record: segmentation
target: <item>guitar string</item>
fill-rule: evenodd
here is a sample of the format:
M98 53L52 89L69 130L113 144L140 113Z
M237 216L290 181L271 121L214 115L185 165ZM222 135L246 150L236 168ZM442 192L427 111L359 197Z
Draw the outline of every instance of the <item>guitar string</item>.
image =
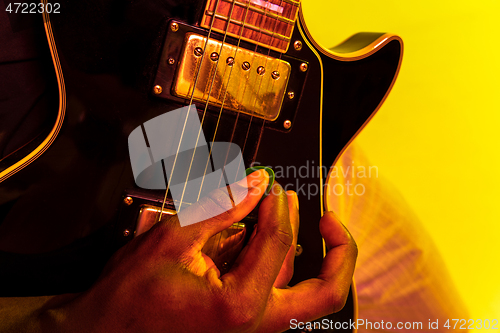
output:
M204 182L206 173L212 152L213 144L216 140L217 131L221 119L226 98L227 94L227 87L223 94L223 99L221 105L217 122L212 141L212 145L209 154L203 175L202 181L198 195L197 200L199 200L201 195L202 189ZM241 32L238 37L238 41L233 56L233 64L230 68L230 70L227 83L228 88L232 74L232 72L236 64L236 58L240 45L246 23L250 5L250 0L249 0L246 5L244 18L242 22ZM212 251L217 254L220 244L222 237L222 231L218 235L218 239L216 242L214 239L214 247L212 247ZM228 21L228 25L227 29L229 29L229 25L231 21L232 16L229 16ZM225 162L222 167L225 168ZM218 187L220 187L220 178ZM232 143L232 139L228 142ZM220 53L222 54L222 50Z
M244 143L242 150L242 155L246 147L246 143L249 135L250 128L254 116L254 112L255 104L257 101L256 99L254 102L253 108L251 108L251 114ZM232 142L233 138L234 138L235 132L239 118L239 113L238 113L234 124L232 133L230 141ZM266 65L269 58L271 49L269 47L268 49L267 56L265 62L265 66ZM274 29L275 31L278 23L278 19L275 19L275 24ZM267 5L264 10L264 13L267 14ZM241 164L241 160L237 168L238 172ZM279 60L281 60L282 53L280 51ZM257 51L258 45L256 45L255 49L255 53ZM283 0L281 0L280 5L281 7L283 4ZM258 41L259 43L262 36L262 34L261 34ZM259 85L259 89L257 93L260 91L261 85ZM226 154L226 161L224 162L228 162L227 161L228 156ZM275 35L275 33L273 30L273 34L271 38ZM265 119L263 119L263 124L265 124ZM273 3L269 1L268 1L268 3ZM261 79L261 83L262 85L262 81ZM265 16L264 14L263 19ZM274 80L273 83L274 85Z
M219 56L217 60L206 103L196 141L195 147L191 159L185 183L184 182L183 190L177 211L180 212L183 202L186 188L196 152L197 144L198 144L208 107L213 86L217 72L217 70L221 57ZM207 49L210 42L210 37L216 18L217 11L219 7L219 1L217 1L212 18L209 31L203 52L193 90L191 97L190 104L188 108L188 115L193 102L196 87L203 62L203 60L207 52ZM235 3L233 2L226 29L219 53L221 54L227 35L232 17L232 13L234 9ZM173 168L170 175L170 179L172 178L173 170L175 166L183 137L188 117L187 115L184 125L175 158ZM168 192L169 186L167 187L159 219L161 219ZM207 167L210 160L211 150L207 162ZM203 178L204 180L205 175L204 173ZM206 167L205 172L206 174Z
M201 70L201 66L206 52L205 53L215 20L215 12L217 11L219 4L221 0L216 0L214 11L214 17L211 22L207 36L207 40L204 46L203 52L200 60L200 64L197 71L192 92L189 103L188 110L186 117L184 121L183 127L179 141L172 168L169 178L165 180L167 184L166 189L159 216L158 221L161 221L162 216L164 211L167 198L170 187L170 181L172 177L176 164L181 145L189 116L189 113L191 109L195 91L198 81ZM164 168L164 165L161 166Z
M219 53L213 73L207 98L205 105L203 114L194 149L183 188L178 210L180 211L183 202L186 189L193 164L196 151L200 136L203 132L203 126L208 109L209 103L219 64L222 57L222 53L232 18L233 13L236 3L232 2L230 11L226 27L221 45L219 49ZM197 200L199 200L205 178L210 161L217 131L223 109L224 103L222 103L213 138L211 143L207 161L205 165L205 169L202 176L202 181ZM216 8L212 17L212 26L215 21L217 12L217 8ZM247 15L250 2L249 2L246 9L245 16ZM229 81L234 63L230 70ZM206 46L211 41L207 38ZM235 51L236 54L239 46L239 42L238 41L238 46ZM240 42L242 35L238 37ZM224 74L222 77L222 83L224 80ZM222 237L221 232L218 237ZM212 250L216 253L218 250ZM206 48L203 52L206 53ZM219 244L217 244L217 249ZM227 91L227 88L224 96Z
M233 1L231 8L224 37L220 49L215 68L203 114L201 124L202 126L206 115L211 94L221 56L224 45L231 21L235 4ZM205 55L209 44L211 31L215 21L215 15L217 12L219 1L217 1L209 32L200 63L191 98L188 110L190 109L193 98L194 98L195 90L203 61ZM198 195L198 200L202 189L203 183L210 158L218 127L221 116L227 92L227 89L226 89L220 111L214 136L205 168L205 171L203 175L202 185L200 187L200 191ZM180 211L182 205L186 187L189 176L194 159L195 154L200 135L202 131L202 127L201 125L197 138L193 154L191 158L190 165L184 186L178 210ZM241 29L241 33L238 40L238 45L235 51L235 59L244 30L244 26L250 5L250 1L249 1L246 8L245 15L245 19ZM245 139L244 147L245 147L251 123L254 113L253 109L251 109L252 114L251 115L249 127ZM173 173L180 147L180 142L179 144L174 162L173 168L170 175L170 180ZM165 196L160 215L160 220L162 215L168 192L168 185ZM181 143L187 121L187 116L186 118L181 136ZM261 22L266 18L267 11L267 7L266 5L264 16L263 14ZM268 57L266 57L265 65L266 65L270 54L270 48L268 52ZM233 67L231 67L228 82L229 83ZM259 92L262 85L262 77L258 90ZM276 18L275 27L277 26L278 22ZM256 45L255 51L256 53L258 45ZM262 34L261 34L258 41L260 41ZM234 136L234 131L230 143ZM241 160L238 167L239 171ZM227 154L226 156L226 163L227 161ZM235 122L235 128L237 123ZM255 107L256 100L254 104ZM235 60L233 64L234 66Z
M245 228L239 223L236 228L236 233L234 233L235 237L231 240L229 238L229 242L226 247L230 249L233 248L237 240L236 234L237 235ZM235 131L239 117L239 113L238 111L236 118L233 128L232 134L230 140L231 144L233 142ZM264 13L261 18L259 26L263 23L267 13L267 5L264 9ZM258 44L255 45L254 53L251 60L253 63L257 53ZM233 183L237 180L239 168L241 163L241 159L240 159ZM230 148L228 146L228 150L226 152L225 160L223 165L226 165L227 163ZM247 83L244 88L242 95L244 97L248 85ZM262 34L260 34L257 43L261 40ZM219 188L221 184L222 176L219 179ZM218 248L219 248L221 237L220 235L219 239ZM241 153L243 158L244 149L242 149ZM248 7L250 4L250 0L248 0ZM240 33L243 34L243 27ZM253 115L253 108L250 109ZM262 82L262 76L261 79ZM260 90L260 85L259 88Z
M266 125L266 121L267 120L263 119L262 124L260 130L260 134L261 136L264 130L264 126ZM297 17L294 22L292 28L292 32L295 27L295 24L298 19L298 14ZM259 150L260 142L260 137L257 143L257 147L256 149L257 151ZM280 52L278 60L279 59L281 62L281 59L283 55L284 54ZM295 8L291 7L291 12L295 11ZM285 0L281 0L280 5L281 6L283 5L283 1ZM278 20L276 20L276 25L278 24ZM289 45L288 47L290 47L290 42ZM290 76L289 74L288 79ZM278 65L280 63L279 61ZM275 83L274 81L273 84ZM283 101L282 104L283 106ZM274 36L274 33L273 34ZM281 112L281 109L280 110ZM246 141L246 138L245 139Z
M249 0L245 9L245 14L244 18L242 22L241 33L238 37L238 41L233 56L233 64L230 68L229 75L227 81L227 85L229 88L229 83L231 78L233 69L236 64L236 56L239 49L243 33L243 29L245 28L247 16L249 9L251 0ZM219 114L214 133L212 142L215 142L218 128L223 111L223 107L224 107L228 89L227 87L223 94L223 98L219 112ZM197 200L199 200L201 195L202 188L204 183L204 177L203 177L199 193L198 194ZM204 176L206 172L212 151L212 149L210 149L209 157L206 164L205 169ZM232 139L228 142L232 143ZM229 16L229 21L231 18ZM239 112L236 113L239 115ZM219 186L220 188L220 181Z
M242 156L245 150L248 137L250 132L250 128L254 114L255 104L258 101L255 98L254 104L250 111L252 111L247 130L244 143L242 150ZM267 62L270 56L270 50L272 49L268 48L267 56L264 65L264 70L267 66ZM260 130L259 139L262 134L266 120L264 118L262 121L262 126ZM272 42L272 37L274 37L275 31L278 23L278 19L274 19L276 20L275 25L273 30L273 34L271 37L271 44ZM261 80L259 87L257 91L257 96L262 86L263 77L262 75ZM238 164L236 175L237 175L239 170L241 166L241 159ZM267 5L264 10L263 21L266 16L267 12ZM237 119L233 128L233 136L237 125ZM257 143L256 152L258 151L258 147L260 143L260 138ZM280 1L280 6L284 5L283 4L283 0ZM282 53L280 52L279 60L281 60ZM262 35L261 33L258 41L260 42ZM255 48L255 53L258 48L258 43ZM226 163L227 161L227 154L226 156ZM268 3L272 3L270 0ZM275 84L274 80L272 84ZM245 227L241 227L242 229ZM239 225L238 230L239 232Z
M203 113L202 119L200 123L200 127L198 131L197 137L187 174L184 184L178 210L180 211L183 201L193 163L201 133L203 133L203 126L207 112L213 87L217 73L218 68L229 28L233 12L235 6L235 2L232 2L227 25L224 34L223 39L219 51L219 55L216 61L215 68L213 71L213 75L211 80L208 94ZM202 178L202 182L200 188L200 194L202 189L204 180L208 165L210 161L213 146L213 142L212 142L206 164L204 173ZM214 22L216 18L216 11L214 11L212 22ZM207 38L206 45L209 45L210 40ZM216 126L215 133L217 132L217 128ZM215 134L214 135L214 141L215 139ZM199 201L199 194L198 199ZM193 93L194 96L194 90ZM219 117L220 120L220 114Z
M235 50L233 60L236 58L237 52L240 46L242 35L243 35L247 17L249 10L250 5L250 1L248 1L245 11L245 15L238 40L237 46ZM216 126L213 138L212 143L216 141L216 137L225 102L227 94L227 88L223 95L223 101L222 101L218 119L217 120ZM213 145L209 153L202 179L202 184L201 184L197 199L199 200L204 182L206 173L212 152ZM223 234L219 233L219 240L214 242L214 246L219 248L222 235ZM231 66L229 74L228 83L228 87L231 77L233 68L236 61L234 61L233 66ZM229 27L232 17L232 10L230 15L229 15L226 32L228 31ZM225 158L224 167L227 162L230 146L226 153L226 160ZM222 175L220 176L218 188L222 180ZM267 15L263 15L261 21L262 22ZM234 135L232 136L230 142L232 144ZM215 74L212 81L212 84L215 78ZM265 7L265 14L267 10L267 7ZM260 41L261 34L258 41ZM210 89L209 96L210 96L211 91ZM237 117L240 115L237 113ZM220 49L222 50L222 45ZM257 50L257 45L255 50ZM218 60L220 61L220 56ZM208 101L206 106L208 106ZM222 51L220 52L222 55ZM216 250L213 252L217 252Z
M233 142L235 131L239 117L240 113L237 113L237 114L231 137L230 142ZM261 24L267 16L267 7L268 6L264 7L264 15L262 15L261 20ZM252 56L252 60L254 59L256 54L257 54L258 44L256 44L253 57ZM229 148L226 152L226 155L224 165L228 162L227 161L229 153ZM266 65L269 57L270 52L270 48L269 48L265 64L263 65ZM218 240L217 245L219 248L221 237L222 239L222 235L219 235L219 242ZM257 92L257 95L260 90L262 83L262 77L260 77L261 79L261 83ZM261 41L262 34L258 37L257 43ZM237 232L236 234L240 232L240 226L239 225L235 228L237 228ZM241 165L241 161L240 159L238 166L238 172ZM222 179L222 177L220 177L219 182L219 187L220 187ZM238 173L236 173L235 178L233 182L237 181L237 177L236 179ZM233 244L229 245L228 243L228 248L232 248ZM275 28L276 28L278 21L277 19L275 23ZM244 95L246 90L247 85L244 90L242 95ZM252 115L252 117L254 112L252 107L251 109ZM232 241L236 242L236 237L234 237ZM245 144L248 137L248 133L245 139ZM254 101L254 105L255 107L256 100ZM244 148L243 147L242 154L243 155ZM280 4L281 6L282 4L282 0ZM251 122L251 120L249 125L250 127ZM248 2L249 6L250 2ZM280 53L280 57L281 59L281 55ZM242 32L243 34L243 29Z
M257 99L255 99L254 103L251 109L252 111L247 130L244 143L242 150L242 154L244 153L250 132L250 128L252 124L252 121L254 117L254 111L256 102L257 104ZM268 49L267 56L266 56L264 64L264 70L267 66L267 62L269 61L271 49L269 47ZM276 28L278 24L278 19L275 19L275 23L272 36L270 37L272 38L274 37ZM263 75L262 77L257 91L257 95L259 94L260 90L262 87L263 79ZM263 131L264 125L266 121L263 117L262 122L261 132ZM238 165L238 168L237 170L238 172L241 166L241 160ZM279 56L279 60L281 60L282 53L280 51ZM283 0L281 0L280 5L281 7L283 3ZM259 42L260 40L261 35L262 37L262 33L259 37ZM274 80L272 84L275 84ZM257 49L257 45L255 50L256 51ZM236 128L236 123L235 126Z
M255 112L255 105L257 102L256 98L251 109L251 115L245 138L244 145L242 151L242 156L245 150L250 131L250 129ZM226 96L227 96L227 88L223 96L224 96L216 126L214 137L212 141L212 145L215 140L219 123L222 113ZM244 22L241 29L241 33L238 41L238 45L235 51L235 56L232 58L235 59L237 51L239 47L240 43L244 30L244 26L248 12L250 1L248 1L246 10ZM229 248L233 248L234 244L233 243L237 242L237 235L240 231L238 224L238 231L233 236L229 235L229 239L231 243L227 245ZM212 151L212 146L207 161L203 175L202 185L198 194L198 200L201 193L204 179ZM222 233L219 233L218 241L213 243L215 247L216 245L215 253L217 253L220 246L220 242L222 238ZM267 68L267 64L270 58L270 53L271 49L269 47L265 60L264 65L264 69ZM234 125L232 135L230 141L232 143L237 125L239 113L237 113L237 118ZM228 31L232 16L232 12L234 8L234 2L231 8L231 14L229 15L226 32ZM272 38L275 34L276 28L279 22L277 18L275 21L272 37L271 35L271 44L272 42ZM260 77L260 82L259 87L257 90L257 96L258 96L263 84L263 77ZM261 19L261 24L266 19L267 13L267 5L264 10L264 14ZM261 135L265 125L266 121L264 118L262 121L262 125L260 129L260 135ZM212 90L212 86L217 72L215 72L212 80L212 84L210 88L209 94L209 98ZM254 52L252 59L253 60L257 54L258 44L256 44ZM228 155L229 153L229 148L226 153L226 157L224 167L227 162ZM232 71L233 67L231 67L229 76L228 81L228 87ZM238 168L237 171L239 171L241 164L241 160L239 160ZM260 42L262 37L262 33L259 37L257 42ZM208 98L207 103L205 107L205 112L206 112L209 100ZM220 54L222 56L223 43L222 43ZM282 57L281 51L279 54L279 61ZM220 60L220 55L217 62L217 67ZM219 180L219 188L222 178L222 176ZM277 83L275 81L271 81L273 85ZM283 3L283 0L280 1L280 7ZM260 139L257 145L257 150L260 143ZM237 172L235 177L237 177L238 172ZM279 62L278 63L278 70L279 68ZM226 35L224 38L224 43ZM245 90L247 87L245 85ZM227 184L227 178L226 181Z

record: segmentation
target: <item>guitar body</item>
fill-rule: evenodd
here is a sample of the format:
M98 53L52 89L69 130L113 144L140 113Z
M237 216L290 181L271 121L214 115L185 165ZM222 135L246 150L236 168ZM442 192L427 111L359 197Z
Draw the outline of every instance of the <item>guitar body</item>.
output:
M198 1L153 1L123 2L107 0L103 1L61 1L61 14L46 16L46 28L60 93L60 108L53 127L43 136L0 162L0 202L3 221L0 225L0 279L11 286L1 292L2 296L36 296L81 291L91 285L112 253L131 238L124 235L124 229L133 230L135 221L123 219L125 192L153 200L163 196L162 191L144 191L136 187L130 163L127 139L132 130L154 117L186 105L188 101L158 97L152 93L163 45L172 20L195 28L206 6ZM252 163L273 167L280 185L299 194L301 220L299 240L304 252L296 257L293 284L318 275L324 253L323 244L318 225L322 212L325 174L318 171L319 166L329 168L379 108L393 85L401 62L402 44L398 36L383 34L358 34L332 50L325 50L319 47L310 36L300 13L291 39L302 43L300 51L291 45L284 56L308 63L308 67L302 81L288 83L298 91L290 103L295 103L291 129L280 129L279 124L241 116L232 141L243 147L243 157L247 167ZM224 110L215 141L229 142L235 123L234 112ZM210 111L202 128L207 138L212 138L218 115ZM347 318L353 318L354 300L351 296L344 311ZM200 103L200 116L204 106Z

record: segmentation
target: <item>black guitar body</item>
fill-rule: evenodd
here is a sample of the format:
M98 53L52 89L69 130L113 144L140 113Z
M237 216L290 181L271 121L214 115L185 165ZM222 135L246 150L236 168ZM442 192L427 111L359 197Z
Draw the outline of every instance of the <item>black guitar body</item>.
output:
M124 196L132 193L137 200L162 201L163 191L144 191L135 185L129 158L127 139L132 130L154 117L186 105L187 101L156 96L153 91L166 37L173 20L195 29L205 7L202 1L70 1L62 0L60 14L49 15L54 38L48 38L52 51L57 53L60 65L55 60L56 74L60 81L61 108L58 119L60 131L29 164L22 161L46 136L0 162L0 199L1 211L0 238L1 296L34 296L83 291L91 285L112 253L131 238L124 230L134 230L135 220L128 216ZM288 89L295 89L294 99L285 97L283 105L292 124L288 130L283 127L283 118L273 123L241 114L236 121L235 112L224 110L215 140L229 142L236 122L234 141L242 148L246 167L253 163L273 167L277 173L277 181L286 188L298 191L301 218L299 240L304 252L295 259L295 273L291 285L318 274L323 259L323 244L318 225L322 212L322 181L327 175L318 173L318 167L324 165L328 170L349 143L379 108L392 86L399 69L402 53L401 40L396 36L380 34L358 34L330 52L319 48L308 34L301 17L296 22L292 42L301 40L302 48L298 50L291 46L285 55L299 64L304 62L309 65L300 80L290 81ZM208 141L212 138L218 114L217 109L209 109L203 129ZM353 299L349 298L345 311L346 318L353 318ZM277 52L258 47L258 52L280 56ZM255 50L254 45L242 41L241 47ZM237 39L229 38L225 41L236 45ZM204 106L201 102L198 109L201 117ZM302 166L302 176L297 174Z

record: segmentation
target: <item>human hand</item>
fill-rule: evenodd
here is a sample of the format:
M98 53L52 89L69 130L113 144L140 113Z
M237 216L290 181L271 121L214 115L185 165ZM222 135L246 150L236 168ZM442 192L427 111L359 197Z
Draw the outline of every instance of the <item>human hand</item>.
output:
M289 245L296 242L296 231L298 227L298 208L293 194L286 195L279 184L275 184L271 193L260 205L257 229L229 272L222 276L211 260L200 251L208 238L246 216L257 204L268 185L267 174L263 170L249 175L248 182L254 184L240 204L220 215L197 224L181 227L175 217L160 222L149 231L135 239L118 251L109 262L100 278L91 289L59 307L45 313L52 321L56 321L64 331L143 332L175 331L234 332L257 331L273 332L287 329L291 318L306 321L318 318L341 308L346 299L352 277L356 253L355 245L347 230L330 214L325 214L320 223L320 228L329 250L319 277L302 282L292 288L284 289L291 277L294 251ZM220 193L215 192L208 198L189 209L210 209L211 205L220 205ZM246 189L237 190L232 187L233 196L246 193Z

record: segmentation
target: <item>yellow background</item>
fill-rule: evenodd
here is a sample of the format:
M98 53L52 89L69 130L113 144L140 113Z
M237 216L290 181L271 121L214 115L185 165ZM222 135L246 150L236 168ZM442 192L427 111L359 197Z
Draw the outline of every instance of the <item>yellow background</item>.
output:
M380 173L391 180L401 191L422 220L438 246L463 299L468 306L471 318L500 319L500 237L499 189L500 185L499 155L500 131L500 56L500 4L498 0L462 1L402 1L378 0L344 1L304 0L302 5L307 27L319 44L332 47L354 33L362 31L389 32L401 35L405 44L403 63L398 79L390 95L376 116L356 140L367 154L372 165L378 166Z

